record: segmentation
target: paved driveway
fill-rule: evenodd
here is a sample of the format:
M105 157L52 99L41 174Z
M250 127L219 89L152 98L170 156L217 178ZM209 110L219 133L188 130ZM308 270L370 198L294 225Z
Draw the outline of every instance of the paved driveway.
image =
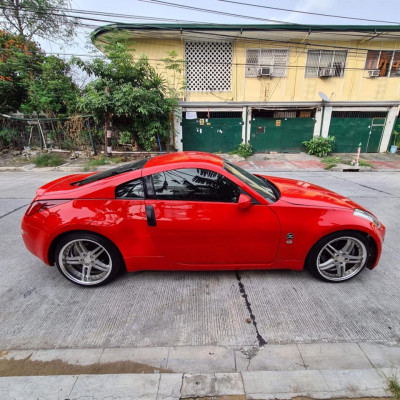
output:
M343 342L370 341L393 343L400 343L400 266L399 239L400 181L398 173L356 173L304 172L298 171L279 174L306 180L330 188L350 197L377 214L387 227L387 237L382 258L378 268L373 271L365 271L353 281L337 284L321 283L306 272L276 271L239 272L241 280L257 325L245 322L249 315L249 308L239 290L239 280L235 272L143 272L124 275L108 286L94 289L77 287L60 276L56 268L47 267L25 250L20 234L20 220L37 187L62 175L55 173L0 173L0 349L31 349L201 345L241 346L258 344L263 340L269 343Z

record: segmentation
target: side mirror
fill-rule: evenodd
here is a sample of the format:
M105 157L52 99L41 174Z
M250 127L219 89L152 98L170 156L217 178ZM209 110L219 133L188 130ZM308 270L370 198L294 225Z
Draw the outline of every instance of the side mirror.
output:
M244 194L240 194L238 202L238 208L241 209L245 209L249 208L252 204L251 198L248 196Z

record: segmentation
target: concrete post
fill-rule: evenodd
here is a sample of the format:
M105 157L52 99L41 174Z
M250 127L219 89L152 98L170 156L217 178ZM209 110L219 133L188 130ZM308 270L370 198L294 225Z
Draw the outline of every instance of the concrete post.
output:
M322 131L322 137L327 138L328 136L330 125L332 113L333 108L328 106L325 106L325 110L323 122Z
M384 129L379 149L379 152L386 152L389 144L390 139L397 116L399 111L399 107L395 106L397 107L391 107L388 112Z
M178 152L179 151L183 151L183 143L182 124L181 126L182 118L182 110L181 108L177 108L174 113L174 120L175 140L175 146Z

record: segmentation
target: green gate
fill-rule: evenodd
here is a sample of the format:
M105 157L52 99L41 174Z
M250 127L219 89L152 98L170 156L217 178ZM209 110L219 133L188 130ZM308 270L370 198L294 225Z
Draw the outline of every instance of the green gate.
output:
M255 152L268 152L272 151L281 152L286 152L301 151L302 141L310 140L313 136L315 122L314 118L256 118L251 121L250 142Z
M398 118L395 120L391 136L389 142L387 150L389 151L391 146L394 144L395 138L394 132L399 132L400 134L400 117L396 117Z
M228 152L236 149L239 144L242 143L242 130L243 120L240 118L211 118L209 119L204 119L182 120L183 151L192 150L208 152Z
M329 136L335 136L335 143L334 152L341 153L351 153L356 152L360 142L362 144L361 151L369 153L378 152L385 124L385 117L332 117L329 130Z

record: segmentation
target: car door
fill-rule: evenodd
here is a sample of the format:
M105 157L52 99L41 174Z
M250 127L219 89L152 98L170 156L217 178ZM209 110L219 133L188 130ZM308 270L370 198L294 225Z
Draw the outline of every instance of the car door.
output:
M206 268L213 265L230 266L257 264L264 265L272 263L275 259L279 242L280 230L277 217L267 204L255 204L245 209L238 208L238 199L242 190L223 174L207 169L185 168L165 171L145 177L147 190L145 202L149 232L155 246L168 260L176 264L183 264Z

